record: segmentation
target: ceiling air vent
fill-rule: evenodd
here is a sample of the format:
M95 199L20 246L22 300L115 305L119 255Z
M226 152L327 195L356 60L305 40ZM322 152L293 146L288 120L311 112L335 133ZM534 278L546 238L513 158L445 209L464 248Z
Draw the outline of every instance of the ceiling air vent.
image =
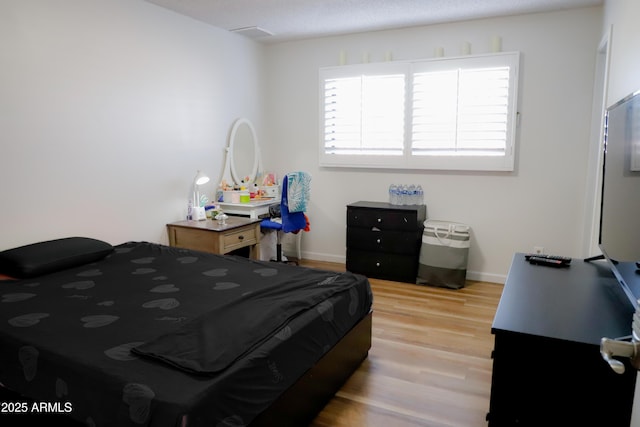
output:
M269 31L256 26L252 26L248 27L236 28L229 31L240 34L250 38L260 38L273 35L273 33Z

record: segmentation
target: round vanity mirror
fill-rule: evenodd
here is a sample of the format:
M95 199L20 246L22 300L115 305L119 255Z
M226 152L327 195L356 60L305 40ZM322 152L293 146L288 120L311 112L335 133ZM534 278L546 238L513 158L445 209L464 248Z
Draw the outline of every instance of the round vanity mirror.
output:
M251 123L246 119L238 119L234 124L230 135L231 173L233 179L236 184L251 183L255 180L256 174L258 170L258 158L259 150L254 128Z
M250 184L254 182L260 166L260 152L256 135L255 130L251 122L245 118L239 118L234 123L231 130L227 151L225 166L222 178L229 184L233 185Z

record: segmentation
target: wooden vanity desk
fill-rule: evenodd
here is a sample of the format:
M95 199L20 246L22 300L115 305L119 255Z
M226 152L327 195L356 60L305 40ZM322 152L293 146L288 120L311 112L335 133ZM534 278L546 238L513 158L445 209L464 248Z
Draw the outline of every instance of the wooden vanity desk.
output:
M225 254L240 248L250 247L250 259L260 259L260 219L229 216L223 224L216 220L185 220L167 224L170 246L175 247L197 250L219 254Z

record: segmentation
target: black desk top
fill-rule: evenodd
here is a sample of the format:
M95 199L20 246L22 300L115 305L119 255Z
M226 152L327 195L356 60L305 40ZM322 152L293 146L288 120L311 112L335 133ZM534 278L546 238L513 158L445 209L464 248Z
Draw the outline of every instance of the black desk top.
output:
M557 268L529 264L522 253L515 253L492 327L492 333L503 331L535 335L583 343L599 345L602 337L617 338L630 335L634 310L619 284L604 261L585 262L581 259L573 259L569 268Z
M360 207L378 209L396 210L403 211L420 211L426 209L426 205L422 204L418 205L396 205L385 202L367 201L359 201L352 203L348 204L347 207Z

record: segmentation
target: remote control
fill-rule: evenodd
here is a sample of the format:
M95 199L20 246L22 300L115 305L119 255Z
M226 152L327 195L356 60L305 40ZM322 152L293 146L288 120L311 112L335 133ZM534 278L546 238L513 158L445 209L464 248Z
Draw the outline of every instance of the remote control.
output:
M569 257L561 256L557 255L537 254L526 254L524 258L528 261L532 258L544 259L548 259L556 261L560 261L565 264L570 264L571 262L571 258Z
M570 263L566 262L562 259L556 259L547 257L543 257L532 255L528 260L530 264L550 266L553 267L569 267Z

